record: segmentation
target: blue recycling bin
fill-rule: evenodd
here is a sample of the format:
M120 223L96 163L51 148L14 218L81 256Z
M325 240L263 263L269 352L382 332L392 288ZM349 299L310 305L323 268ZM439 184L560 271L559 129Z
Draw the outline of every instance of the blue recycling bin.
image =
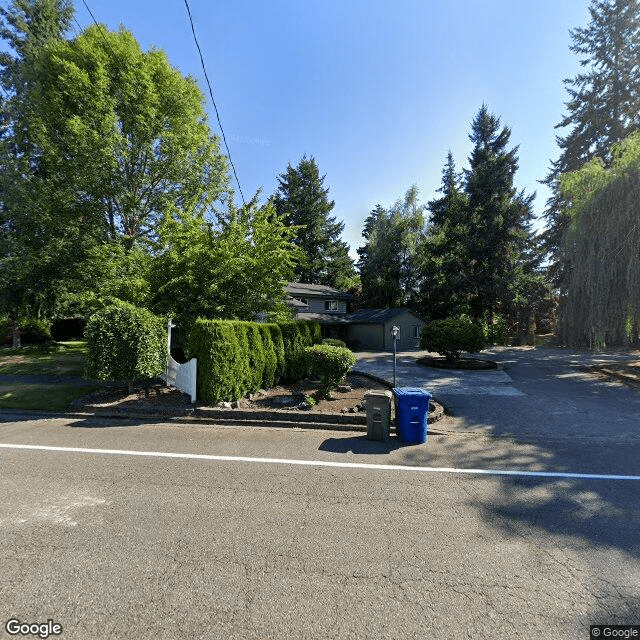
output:
M406 444L419 444L427 442L428 432L428 417L431 394L425 390L420 388L403 387L393 389L396 413L396 430L400 441Z

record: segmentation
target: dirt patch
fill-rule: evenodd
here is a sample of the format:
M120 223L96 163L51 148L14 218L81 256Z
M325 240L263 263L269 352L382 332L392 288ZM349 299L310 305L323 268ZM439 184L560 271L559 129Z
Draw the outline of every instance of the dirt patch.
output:
M233 408L260 411L279 409L304 410L310 413L325 414L364 412L364 396L368 390L387 390L388 386L358 374L347 374L346 385L337 390L332 391L331 398L318 401L314 406L310 407L305 403L305 396L311 396L319 389L319 381L307 380L292 385L282 385L266 390L262 390L233 404ZM167 387L162 383L153 383L134 388L133 393L129 393L125 387L106 387L82 399L82 404L102 408L145 408L156 407L160 409L173 408L179 409L193 407L188 395L176 389ZM195 406L205 406L199 403Z

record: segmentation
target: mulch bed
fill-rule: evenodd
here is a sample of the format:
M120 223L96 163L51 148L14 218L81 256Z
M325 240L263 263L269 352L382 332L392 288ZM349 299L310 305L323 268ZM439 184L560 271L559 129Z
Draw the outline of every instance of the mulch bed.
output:
M143 386L136 386L132 394L121 386L112 386L101 389L81 399L81 404L88 407L129 409L157 407L161 410L169 408L183 409L193 407L188 395L176 389L167 387L161 382L154 382ZM274 388L260 391L234 403L232 408L260 411L275 409L284 409L301 410L306 395L312 396L319 388L319 380L306 380L295 384L278 386ZM332 392L332 397L318 401L313 407L304 406L304 410L310 413L326 414L345 413L356 413L364 410L364 396L368 390L387 390L387 386L370 378L357 374L348 374L346 378L346 386ZM204 406L198 403L194 406Z

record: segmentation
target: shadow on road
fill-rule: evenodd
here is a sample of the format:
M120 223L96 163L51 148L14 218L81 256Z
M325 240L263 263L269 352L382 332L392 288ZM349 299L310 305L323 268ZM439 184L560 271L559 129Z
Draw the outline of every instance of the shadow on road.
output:
M397 438L391 437L388 442L368 440L366 435L341 438L328 438L320 445L319 450L334 453L348 453L368 455L374 454L386 454L406 446L400 442Z

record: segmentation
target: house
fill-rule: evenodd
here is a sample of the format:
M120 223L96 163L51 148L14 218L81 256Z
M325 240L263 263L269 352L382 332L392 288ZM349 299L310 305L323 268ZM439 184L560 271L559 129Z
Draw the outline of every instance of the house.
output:
M292 282L284 288L288 295L287 303L295 312L296 319L304 319L315 320L321 325L323 337L337 338L346 342L352 349L377 350L392 350L393 344L391 331L393 326L399 327L396 347L399 351L419 349L420 328L427 322L409 308L379 309L365 309L352 313L347 313L347 302L352 298L351 294L326 286Z

